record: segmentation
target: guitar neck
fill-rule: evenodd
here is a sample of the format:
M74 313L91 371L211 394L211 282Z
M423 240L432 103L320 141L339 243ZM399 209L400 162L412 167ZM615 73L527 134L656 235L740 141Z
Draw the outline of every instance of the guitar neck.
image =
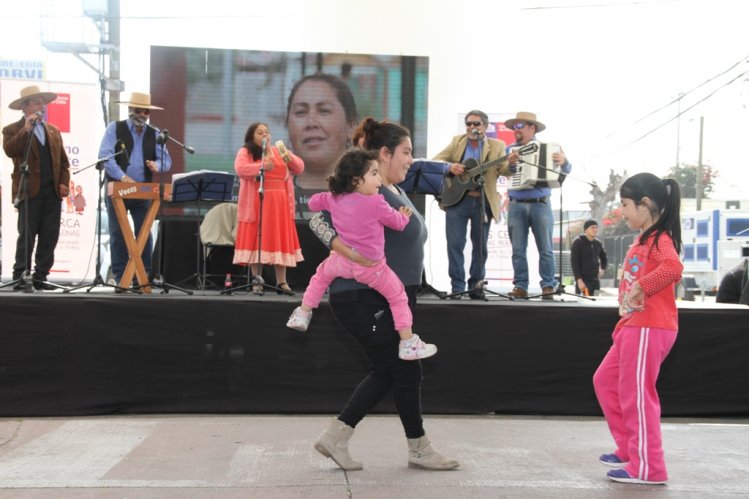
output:
M482 170L486 170L493 167L497 166L506 161L509 156L510 155L506 155L499 158L473 167L468 169L463 173L472 176L480 173Z

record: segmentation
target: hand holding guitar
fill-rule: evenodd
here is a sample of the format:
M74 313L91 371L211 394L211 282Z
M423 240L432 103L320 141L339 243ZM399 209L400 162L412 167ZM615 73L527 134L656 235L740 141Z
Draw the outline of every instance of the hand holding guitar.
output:
M449 165L449 173L456 176L460 175L464 173L465 169L464 165L463 165L459 163L453 163Z

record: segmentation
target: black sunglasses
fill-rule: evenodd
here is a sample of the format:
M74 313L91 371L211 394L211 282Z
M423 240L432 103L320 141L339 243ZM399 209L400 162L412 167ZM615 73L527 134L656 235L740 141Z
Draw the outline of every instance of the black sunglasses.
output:
M465 124L467 126L480 126L484 123L481 121L466 121Z
M150 115L151 111L150 109L144 108L137 108L137 107L132 109L135 114L141 114Z
M513 125L513 129L516 130L520 130L524 128L525 126L529 126L533 124L532 123L522 122L518 122Z

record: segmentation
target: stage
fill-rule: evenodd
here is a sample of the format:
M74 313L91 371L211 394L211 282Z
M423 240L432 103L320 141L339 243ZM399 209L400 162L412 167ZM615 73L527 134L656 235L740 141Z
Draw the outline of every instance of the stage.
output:
M356 345L336 323L325 302L315 314L309 332L301 333L285 328L287 317L302 296L236 294L229 296L200 291L191 297L178 292L147 295L115 294L105 287L92 291L19 293L0 289L1 344L0 355L0 417L165 413L336 413L366 371L366 359ZM511 301L493 297L488 301L442 300L428 294L420 299L415 316L415 331L440 348L436 356L424 361L423 407L425 413L460 414L490 414L601 415L592 390L592 374L608 348L617 313L614 301L540 301ZM748 308L680 302L680 336L662 371L659 386L664 416L749 416ZM395 412L389 397L375 412Z

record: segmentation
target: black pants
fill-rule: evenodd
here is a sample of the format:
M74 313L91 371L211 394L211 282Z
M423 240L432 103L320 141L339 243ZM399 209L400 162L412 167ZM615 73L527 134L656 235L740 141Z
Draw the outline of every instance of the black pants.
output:
M420 361L403 361L398 356L398 345L400 339L394 326L392 315L387 303L382 296L371 290L355 291L330 295L330 305L337 319L344 329L358 342L370 361L370 372L355 389L338 419L354 428L392 389L396 406L407 438L419 438L425 435L421 411L421 393L422 369ZM418 286L406 288L412 311Z
M54 252L59 238L61 210L61 201L57 196L53 185L49 183L42 186L38 195L27 201L22 202L18 209L18 237L16 246L15 263L13 269L13 280L18 279L25 271L31 267L31 258L36 242L34 280L45 281L54 263ZM28 224L25 223L26 217L26 204L28 204ZM28 253L26 249L26 240L29 244Z

